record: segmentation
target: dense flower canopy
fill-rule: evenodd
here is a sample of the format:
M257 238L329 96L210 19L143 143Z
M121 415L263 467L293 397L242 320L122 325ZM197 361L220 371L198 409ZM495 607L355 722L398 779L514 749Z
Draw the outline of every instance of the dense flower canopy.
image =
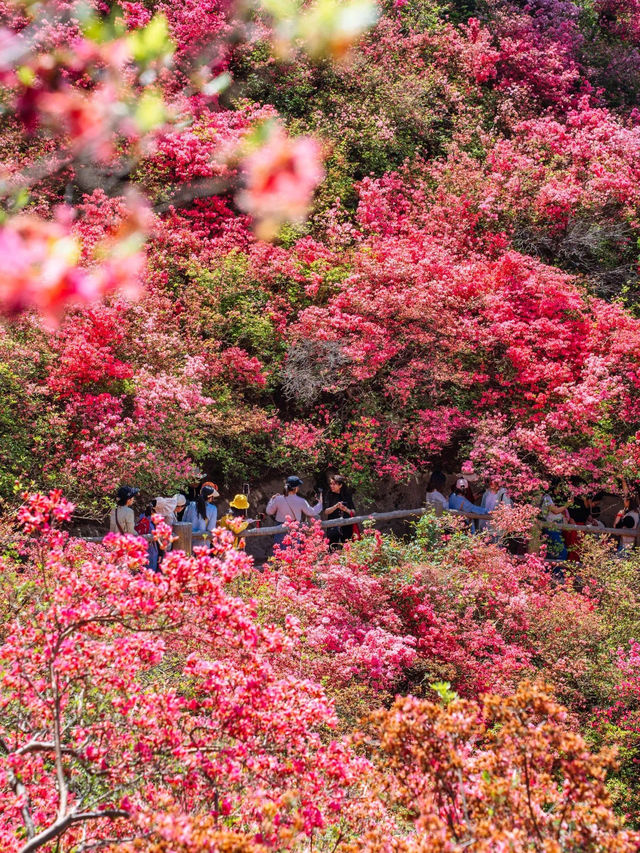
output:
M269 473L276 459L310 469L339 464L366 493L380 476L399 480L462 453L506 475L514 491L530 495L556 476L582 475L611 487L622 473L632 477L638 465L640 334L634 312L640 173L640 131L633 99L640 86L634 5L544 0L523 7L495 0L471 15L455 4L401 2L382 9L371 31L344 51L374 18L354 2L349 25L335 7L240 9L226 3L126 4L111 16L61 3L33 22L27 7L5 12L3 92L4 193L17 213L2 225L3 264L2 418L12 439L3 446L3 494L11 496L15 479L69 487L86 509L98 509L126 471L150 491L174 488L199 463L233 481ZM26 413L19 424L8 413L16 404Z
M637 822L638 783L634 774L638 705L637 642L628 640L639 624L637 561L626 567L600 542L584 555L582 587L555 585L537 554L520 561L490 542L426 516L410 544L372 534L332 556L318 528L294 528L291 548L281 548L263 574L254 571L249 557L232 547L233 534L220 529L192 556L170 551L157 574L146 567L147 542L131 535L110 534L100 546L74 539L62 530L75 509L57 490L45 495L25 495L12 539L14 552L0 564L0 838L6 851L108 849L111 853L300 850L312 843L320 850L457 850L576 850L632 852L640 840L615 812L607 776L617 772L618 800ZM172 531L157 515L155 536L165 547ZM624 747L622 768L610 741ZM617 601L621 594L630 607L623 615Z
M639 848L640 568L636 554L619 560L607 538L579 541L580 569L550 573L546 552L511 554L538 512L530 506L503 507L484 536L428 512L403 541L371 530L336 554L316 526L295 526L261 572L219 527L193 555L170 549L171 530L155 515L155 541L166 553L157 574L147 566L150 544L138 536L110 533L100 545L72 537L71 524L100 521L122 482L138 486L144 497L186 488L203 468L226 490L294 468L304 475L339 467L363 501L437 467L452 472L465 462L498 477L515 498L531 499L559 478L573 492L637 481L640 464L640 333L637 256L640 232L640 36L638 0L314 0L89 2L0 3L0 552L0 846L11 853L188 853L287 850L474 853L631 853Z

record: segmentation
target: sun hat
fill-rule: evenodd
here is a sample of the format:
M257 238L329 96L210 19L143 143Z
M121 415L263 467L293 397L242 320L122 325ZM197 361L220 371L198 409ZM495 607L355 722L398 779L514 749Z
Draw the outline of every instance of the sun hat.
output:
M298 477L294 475L287 477L286 482L287 487L292 488L299 487L303 485L303 481Z
M234 498L230 503L229 506L235 509L243 510L249 508L249 502L245 494L236 494Z
M467 489L469 484L468 483L467 479L463 477L460 477L456 482L456 489Z
M169 497L157 496L154 501L155 507L155 512L163 517L167 522L171 522L173 519L177 504L175 496Z
M183 494L179 493L176 493L173 497L176 503L176 507L181 507L186 505L186 498Z

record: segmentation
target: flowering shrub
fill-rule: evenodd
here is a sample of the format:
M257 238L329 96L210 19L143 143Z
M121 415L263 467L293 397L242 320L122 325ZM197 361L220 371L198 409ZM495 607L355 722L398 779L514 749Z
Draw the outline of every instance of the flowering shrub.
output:
M5 313L16 313L26 308L37 308L47 321L55 323L70 303L91 304L110 291L120 289L132 296L138 295L144 260L138 252L118 256L118 249L109 263L102 262L95 272L78 268L82 246L62 223L48 222L25 215L10 220L0 231L0 256L4 265L0 293L0 306ZM105 248L98 245L96 249L104 258Z
M619 308L586 298L569 279L553 269L511 251L494 258L447 249L433 241L428 231L417 230L401 218L398 236L371 236L353 257L352 272L325 304L305 308L289 331L294 342L319 341L338 345L342 357L324 386L325 393L335 395L336 414L343 420L342 430L336 430L333 452L350 473L369 467L379 475L402 476L458 440L466 441L477 467L498 473L513 492L534 492L544 487L550 475L564 477L588 471L590 479L612 485L623 459L636 452L606 431L605 408L615 407L621 416L609 421L615 435L623 421L630 437L638 430L632 392L636 379L626 366L638 353L638 327ZM369 414L372 398L377 401L375 416ZM405 227L412 236L409 245L401 232ZM460 313L460 305L473 306L473 311ZM345 413L345 393L351 404Z
M580 574L558 584L539 556L514 557L495 542L528 535L535 509L498 509L485 536L471 537L463 523L423 518L410 542L370 532L335 555L316 527L296 527L260 575L224 531L192 558L170 550L158 575L148 572L145 541L110 535L102 547L83 544L64 533L75 512L98 519L124 479L151 494L182 488L200 466L224 485L295 469L339 468L363 500L435 466L495 475L517 499L537 496L554 479L580 478L613 491L640 467L640 325L635 313L640 203L638 0L540 0L470 4L385 0L377 10L366 0L231 4L226 0L78 5L49 1L0 7L1 175L0 267L0 497L9 505L32 486L53 491L25 499L16 534L10 512L0 519L0 840L8 851L47 849L146 851L320 849L631 850L639 843L612 815L605 775L617 810L638 814L638 561L616 561L607 542L583 541ZM577 732L580 725L594 743L621 748L617 768L608 751L592 755ZM361 717L384 704L365 733L346 742ZM551 683L566 712L542 689L521 683L539 677ZM166 549L171 531L158 521L156 535Z
M372 533L340 555L329 555L319 527L296 526L263 575L252 573L250 558L232 548L233 534L220 529L192 558L173 550L164 556L161 575L147 570L147 544L137 537L110 534L100 547L72 539L61 529L74 509L58 491L27 496L19 513L21 564L4 557L0 570L3 618L0 627L0 835L7 850L25 853L55 842L100 844L122 851L215 849L217 844L242 844L246 850L297 848L310 836L334 846L339 822L345 852L356 838L367 849L383 849L393 836L411 850L428 823L430 838L477 837L489 845L511 836L517 850L534 822L542 838L581 839L580 848L633 850L638 840L616 823L604 785L605 774L614 768L613 752L590 754L574 723L596 681L589 671L607 631L589 593L554 587L537 557L519 564L504 552L460 530L444 535L441 519L425 518L413 544L403 545ZM618 654L620 700L604 717L634 737L637 642ZM338 723L347 730L400 686L427 698L400 697L347 740L330 735ZM540 689L518 682L535 674L551 679L572 706L569 714ZM436 677L448 676L471 699L461 700L441 681L435 685L445 705L434 705L431 685ZM397 807L413 797L410 826L398 821ZM171 530L157 515L155 535L166 549ZM334 694L340 719L316 678ZM530 774L527 785L506 784L515 776ZM368 759L357 753L366 743Z
M596 595L587 588L581 591L556 585L539 556L515 557L481 537L471 536L464 530L446 534L447 522L427 516L418 524L416 542L406 547L377 533L366 535L362 542L351 544L341 555L329 554L320 529L295 527L289 548L276 552L275 563L260 576L256 592L267 612L282 622L291 612L301 621L307 653L303 667L335 693L339 706L357 685L383 694L401 688L420 694L432 681L447 680L464 696L478 697L485 691L511 692L522 678L539 674L551 681L575 710L586 710L598 678L598 659L608 636L607 621L598 610ZM523 532L520 517L512 532ZM499 523L509 526L507 516Z
M366 3L343 9L326 0L301 9L266 4L246 21L228 3L193 0L183 8L129 3L111 19L102 7L81 20L65 7L48 9L36 23L27 7L4 13L1 71L10 107L1 122L9 216L0 228L6 250L0 302L13 321L2 330L7 397L31 416L33 437L13 425L14 440L3 461L3 495L12 495L14 479L69 487L85 510L95 511L126 470L151 491L178 487L195 462L233 480L270 473L274 464L340 466L362 494L373 498L380 478L402 481L461 452L480 468L500 474L514 495L538 492L551 478L583 474L612 489L616 474L632 475L638 461L638 322L621 307L588 297L583 284L608 297L635 292L638 207L638 126L633 113L607 107L622 96L599 82L613 40L634 50L633 4L597 4L589 15L570 1L488 5L483 16L460 14L440 5L387 4L370 34L354 41L374 19ZM50 333L24 311L34 308L59 330ZM319 53L342 59L350 46L349 61L322 62ZM22 366L25 345L35 356Z
M320 687L282 672L282 662L293 653L297 632L294 619L283 629L258 624L252 605L232 595L228 586L248 569L248 559L231 548L232 534L218 530L209 548L192 557L173 551L163 560L161 576L146 569L146 543L137 537L109 535L103 547L90 549L56 530L53 523L68 519L72 507L57 493L30 496L19 515L25 533L35 537L40 556L20 574L6 561L0 571L4 599L20 613L5 620L0 629L0 783L3 793L0 809L0 837L6 851L31 851L64 837L67 844L152 834L171 839L172 813L189 823L188 815L206 808L216 823L232 819L265 845L289 845L335 819L351 785L366 766L343 744L323 735L335 724L335 715ZM164 525L158 524L157 536L165 535Z
M450 850L459 845L480 851L504 848L513 850L556 849L631 851L637 848L638 834L619 828L611 835L616 822L603 780L614 759L609 751L591 755L583 738L567 725L566 711L541 688L525 683L508 699L490 694L479 703L461 700L441 686L446 705L412 698L397 698L391 708L374 714L365 743L375 750L384 773L379 795L406 809L413 828L400 849L411 851L423 850L425 836L432 850ZM385 830L369 832L357 849L376 851L387 849Z

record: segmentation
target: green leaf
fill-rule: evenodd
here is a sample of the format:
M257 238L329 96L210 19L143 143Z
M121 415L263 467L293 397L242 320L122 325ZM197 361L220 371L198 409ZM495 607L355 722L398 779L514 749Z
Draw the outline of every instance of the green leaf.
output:
M35 75L33 71L30 67L26 66L21 66L16 70L16 75L21 83L26 86L32 86L35 81Z
M18 191L12 202L12 209L15 211L23 209L28 203L30 198L29 193L26 188L23 188Z
M159 92L152 90L148 90L143 93L138 102L135 112L135 119L139 129L144 133L150 131L164 122L166 117L165 105L162 97Z
M208 96L212 96L218 94L227 88L231 82L231 76L226 72L219 75L204 85L202 88L203 93Z
M265 10L277 20L286 20L294 17L299 12L300 4L294 0L261 0L260 7Z
M439 696L444 704L447 705L451 703L455 699L459 698L457 693L451 690L451 684L448 682L437 682L430 685L430 686Z
M118 6L114 7L108 17L104 18L94 14L88 5L80 4L76 7L76 14L80 22L83 34L87 39L97 44L105 44L122 37L126 31L122 10Z
M174 50L174 45L169 36L169 27L166 17L162 14L156 14L144 28L133 31L127 37L128 46L135 61L144 65L156 59L171 55Z

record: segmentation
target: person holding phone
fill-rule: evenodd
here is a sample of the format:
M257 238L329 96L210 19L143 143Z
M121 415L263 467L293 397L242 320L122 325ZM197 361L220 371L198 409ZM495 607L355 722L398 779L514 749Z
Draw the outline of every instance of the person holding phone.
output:
M352 517L356 514L352 496L347 487L345 478L337 474L332 474L329 478L329 490L323 500L323 517L328 520ZM331 527L326 530L326 535L332 548L337 549L345 542L353 538L353 525L346 525L339 527Z

